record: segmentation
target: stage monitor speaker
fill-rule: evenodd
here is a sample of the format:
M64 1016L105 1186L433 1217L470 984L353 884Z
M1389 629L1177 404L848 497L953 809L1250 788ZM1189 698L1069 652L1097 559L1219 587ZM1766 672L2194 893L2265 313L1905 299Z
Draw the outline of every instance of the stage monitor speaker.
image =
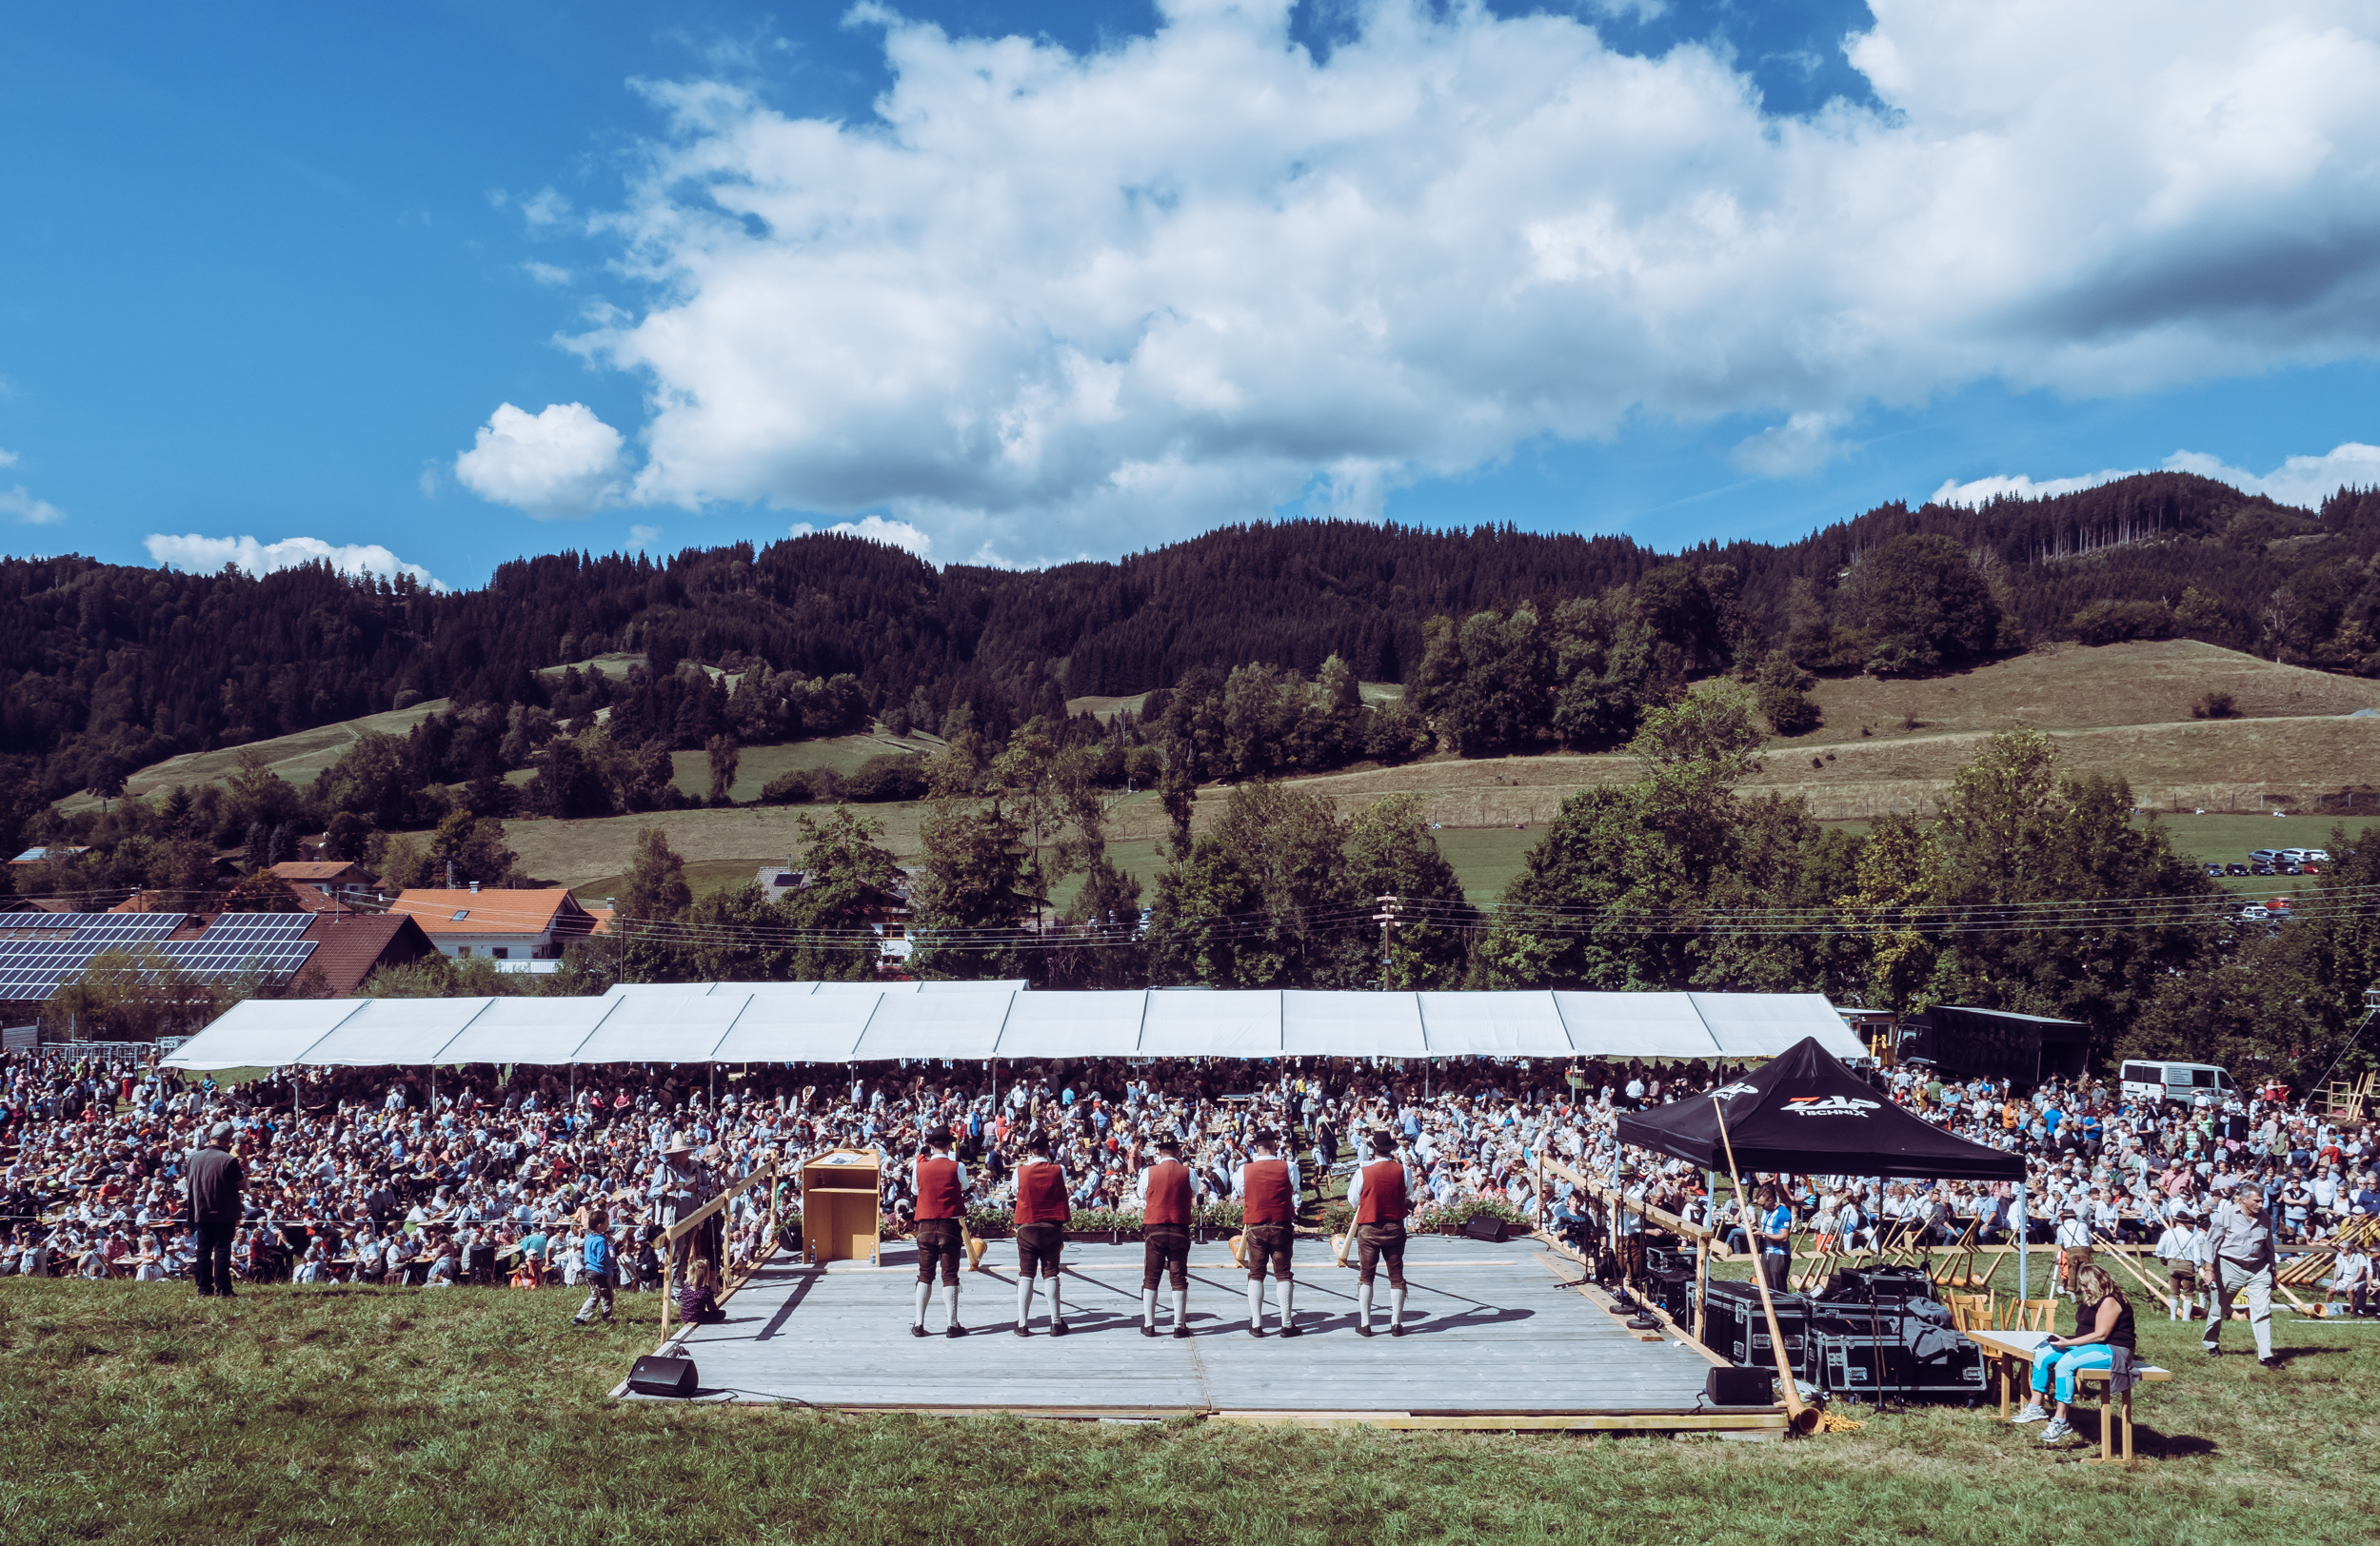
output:
M1724 1406L1765 1406L1775 1403L1775 1376L1773 1369L1714 1367L1707 1369L1705 1397L1710 1404Z
M691 1359L652 1357L640 1357L633 1365L628 1380L628 1388L632 1393L648 1396L684 1397L693 1396L699 1387L696 1364Z
M1465 1233L1469 1238L1501 1243L1509 1239L1509 1226L1506 1220L1490 1215L1481 1214L1473 1216L1465 1224Z

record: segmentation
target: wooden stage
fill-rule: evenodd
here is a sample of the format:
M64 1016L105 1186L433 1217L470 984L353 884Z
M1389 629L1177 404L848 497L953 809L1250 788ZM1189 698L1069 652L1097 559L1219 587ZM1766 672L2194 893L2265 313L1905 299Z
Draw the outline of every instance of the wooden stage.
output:
M1355 1334L1357 1273L1333 1266L1322 1241L1298 1242L1297 1339L1277 1338L1269 1282L1265 1338L1246 1335L1245 1276L1220 1242L1192 1248L1190 1339L1172 1339L1169 1295L1160 1290L1158 1339L1140 1335L1140 1245L1068 1244L1063 1279L1068 1338L1046 1335L1047 1294L1037 1289L1032 1337L1015 1337L1015 1246L995 1240L980 1273L962 1272L960 1318L971 1335L946 1339L938 1284L922 1339L910 1336L916 1260L907 1242L887 1242L882 1268L843 1262L818 1271L778 1258L727 1303L725 1322L686 1329L668 1351L696 1360L704 1399L763 1403L791 1401L851 1411L986 1412L1082 1419L1141 1419L1186 1416L1256 1423L1359 1423L1415 1429L1717 1431L1752 1437L1781 1437L1787 1419L1778 1408L1710 1408L1702 1399L1707 1358L1671 1340L1645 1341L1574 1285L1576 1267L1527 1239L1502 1244L1427 1236L1409 1248L1406 1337L1388 1338L1386 1275L1380 1277L1372 1339ZM622 1296L622 1312L641 1316L653 1304L645 1296Z

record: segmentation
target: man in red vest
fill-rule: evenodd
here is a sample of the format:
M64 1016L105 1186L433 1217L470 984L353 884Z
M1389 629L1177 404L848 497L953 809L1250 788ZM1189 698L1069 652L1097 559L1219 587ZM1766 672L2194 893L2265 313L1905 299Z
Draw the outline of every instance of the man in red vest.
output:
M1369 1135L1375 1160L1359 1168L1350 1180L1347 1200L1354 1209L1359 1270L1358 1334L1372 1337L1372 1317L1377 1264L1386 1259L1391 1288L1391 1337L1401 1337L1407 1291L1403 1271L1407 1219L1412 1210L1414 1188L1391 1133L1381 1129Z
M1015 1225L1020 1260L1015 1335L1027 1337L1036 1271L1046 1278L1050 1301L1050 1335L1065 1336L1070 1330L1062 1316L1060 1286L1061 1258L1064 1243L1064 1224L1070 1218L1066 1185L1061 1169L1050 1158L1050 1140L1038 1134L1024 1141L1025 1154L1016 1172Z
M919 1263L912 1337L926 1337L925 1315L937 1266L941 1273L946 1314L946 1337L954 1338L967 1334L958 1318L959 1270L963 1249L962 1227L969 1179L963 1165L950 1156L951 1142L947 1130L938 1130L928 1138L928 1147L915 1161L912 1179L917 1203L915 1232Z
M1156 1304L1160 1273L1170 1273L1173 1309L1173 1338L1185 1338L1191 1335L1186 1323L1190 1227L1198 1186L1196 1176L1180 1160L1180 1140L1168 1135L1156 1140L1160 1158L1139 1176L1138 1192L1143 1206L1144 1263L1142 1297L1144 1337L1156 1337Z
M1264 1132L1253 1143L1257 1157L1240 1167L1235 1183L1243 1204L1243 1241L1248 1276L1248 1300L1251 1337L1262 1338L1262 1284L1268 1266L1275 1272L1279 1335L1287 1338L1303 1335L1294 1322L1292 1249L1295 1219L1302 1189L1295 1161L1278 1158L1282 1144L1278 1133Z

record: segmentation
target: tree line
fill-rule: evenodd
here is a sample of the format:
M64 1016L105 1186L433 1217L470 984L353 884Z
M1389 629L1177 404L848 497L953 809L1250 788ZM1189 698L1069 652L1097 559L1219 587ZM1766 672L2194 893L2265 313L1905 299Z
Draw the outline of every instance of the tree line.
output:
M36 804L84 788L111 790L125 774L176 753L221 748L425 702L543 708L564 722L608 706L632 718L635 739L699 746L737 719L739 737L813 735L860 712L926 723L961 712L1000 737L1067 697L1127 695L1255 662L1313 676L1335 655L1360 680L1414 684L1432 649L1432 621L1522 611L1549 620L1567 603L1641 589L1654 574L1734 571L1729 624L1810 669L1933 670L2027 640L2188 636L2334 671L2380 672L2380 498L2345 489L2310 513L2189 474L2155 472L2046 500L1997 500L1978 507L1887 505L1791 544L1706 544L1665 557L1627 539L1303 521L1232 526L1125 559L1025 572L928 565L891 547L835 534L652 556L560 553L503 565L482 589L446 593L308 566L264 576L183 574L73 558L0 558L0 783L28 786ZM642 656L650 675L624 706L590 677L556 681L558 668L604 656ZM732 708L677 666L692 660L719 674L790 683ZM1883 580L1894 567L1947 568L1950 549L1966 556L1968 577L1912 601Z

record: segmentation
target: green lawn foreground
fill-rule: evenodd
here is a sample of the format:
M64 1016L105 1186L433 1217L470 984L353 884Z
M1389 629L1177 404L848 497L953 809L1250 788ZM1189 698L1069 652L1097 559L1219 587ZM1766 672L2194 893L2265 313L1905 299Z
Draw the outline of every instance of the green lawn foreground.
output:
M577 1294L279 1287L202 1302L182 1285L0 1281L0 1541L743 1542L1157 1542L1795 1539L2217 1543L2372 1539L2379 1344L2371 1325L2282 1322L2286 1369L2266 1374L2248 1358L2201 1358L2193 1328L2142 1314L2143 1351L2180 1374L2145 1397L2137 1471L2084 1463L2085 1445L2056 1455L1985 1412L1945 1407L1865 1418L1861 1430L1778 1445L1651 1437L1259 1430L1186 1420L1159 1425L835 1416L802 1409L615 1405L605 1395L652 1336L655 1300L624 1297L639 1327L569 1331ZM970 1318L997 1324L1005 1297L976 1291Z

